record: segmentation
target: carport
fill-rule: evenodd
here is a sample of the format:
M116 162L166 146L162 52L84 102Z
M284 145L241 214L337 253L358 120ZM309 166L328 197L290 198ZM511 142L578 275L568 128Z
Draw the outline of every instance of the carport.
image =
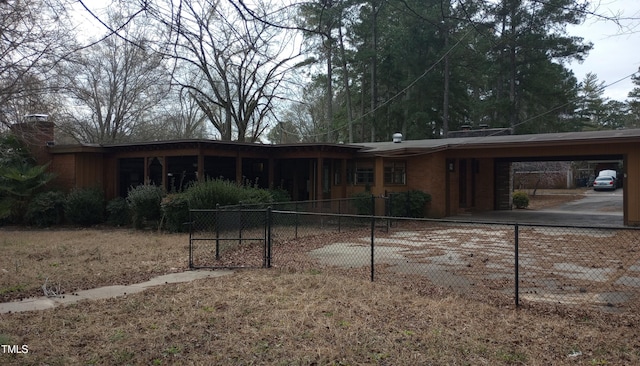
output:
M465 161L492 159L494 168L493 172L471 171L470 175L478 175L474 179L486 181L491 180L485 174L493 174L493 187L494 205L493 210L510 209L511 178L509 166L514 161L547 161L562 160L567 161L590 160L623 160L623 170L622 175L624 191L623 202L623 210L624 224L630 226L640 226L640 150L640 130L626 130L581 132L529 135L493 136L470 138L466 141L451 145L447 148L447 158L461 165ZM479 193L473 190L473 184L461 188L461 178L450 175L448 181L451 190L457 190L472 196Z
M520 135L492 135L492 130L485 131L486 136L482 136L473 131L466 138L464 133L456 135L461 137L442 139L395 141L359 144L364 148L358 153L358 158L367 158L375 161L375 178L371 190L374 195L385 195L391 192L416 189L428 192L433 196L427 214L432 217L446 217L471 212L511 209L512 178L511 163L515 161L541 161L616 160L623 161L624 224L630 226L640 226L640 129L617 130ZM404 162L406 166L406 185L389 184L384 177L385 168L392 162Z

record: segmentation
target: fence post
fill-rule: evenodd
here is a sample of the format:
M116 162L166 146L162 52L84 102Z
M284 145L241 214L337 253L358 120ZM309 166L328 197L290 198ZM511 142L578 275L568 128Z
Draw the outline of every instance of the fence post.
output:
M295 239L299 238L298 237L298 223L299 219L298 210L298 201L297 203L296 201L294 210L295 212Z
M243 207L241 204L239 211L239 244L242 245L242 241L243 225Z
M269 206L266 211L266 233L265 248L266 252L265 258L264 267L271 268L271 260L272 238L272 208L273 207Z
M189 230L189 268L192 269L194 268L193 263L193 239L192 241L193 235L193 213L190 209L189 212L189 223L190 221Z
M341 200L338 200L338 232L341 232Z
M214 217L214 223L216 234L216 260L220 260L220 256L219 229L219 216L218 218L220 206L217 202Z
M375 230L375 197L376 196L372 195L372 205L371 226L371 272L370 276L372 283L374 280L374 263L375 265L374 256L374 252Z
M514 227L514 255L515 261L514 265L515 281L515 304L517 309L519 306L519 227L517 222Z

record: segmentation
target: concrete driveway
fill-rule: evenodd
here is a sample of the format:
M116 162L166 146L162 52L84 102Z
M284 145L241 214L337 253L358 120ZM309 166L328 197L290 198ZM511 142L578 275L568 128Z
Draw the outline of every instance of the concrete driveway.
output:
M592 227L596 226L623 227L623 188L615 191L587 191L583 199L567 203L553 208L537 210L519 209L483 212L449 217L447 219L466 221L503 222L525 224L539 224Z

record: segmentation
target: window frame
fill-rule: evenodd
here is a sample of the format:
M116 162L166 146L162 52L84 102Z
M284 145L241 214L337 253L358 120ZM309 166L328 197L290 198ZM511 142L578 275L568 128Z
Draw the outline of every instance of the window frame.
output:
M383 166L383 177L385 185L406 185L407 179L407 165L405 161L392 160L394 161L386 161Z

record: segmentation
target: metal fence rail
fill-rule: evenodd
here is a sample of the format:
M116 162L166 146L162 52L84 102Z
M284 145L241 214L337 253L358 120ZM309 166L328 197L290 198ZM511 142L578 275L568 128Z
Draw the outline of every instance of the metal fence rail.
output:
M640 311L640 230L632 228L585 227L399 218L382 216L260 209L246 210L223 209L219 210L201 210L192 212L192 229L190 237L190 263L193 267L246 266L261 267L278 266L305 270L321 267L398 284L451 291L470 296L499 298L516 304L537 303L598 308L614 311Z

